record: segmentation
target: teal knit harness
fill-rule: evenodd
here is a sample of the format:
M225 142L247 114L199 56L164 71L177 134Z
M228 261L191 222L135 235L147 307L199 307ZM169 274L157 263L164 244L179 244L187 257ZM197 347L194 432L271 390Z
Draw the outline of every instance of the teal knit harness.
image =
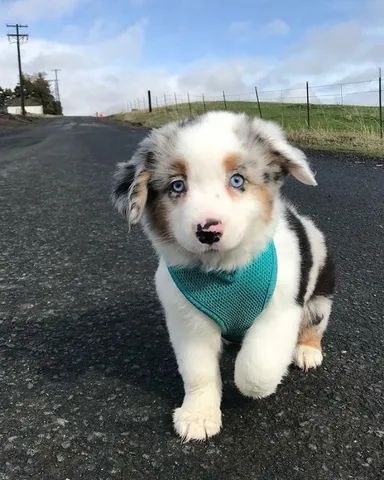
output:
M269 303L275 289L277 274L277 260L275 247L272 241L262 253L255 258L249 265L233 272L218 271L214 272L204 272L198 267L168 267L170 274L176 285L190 303L212 319L220 328L224 338L234 342L240 342L248 328L252 325Z

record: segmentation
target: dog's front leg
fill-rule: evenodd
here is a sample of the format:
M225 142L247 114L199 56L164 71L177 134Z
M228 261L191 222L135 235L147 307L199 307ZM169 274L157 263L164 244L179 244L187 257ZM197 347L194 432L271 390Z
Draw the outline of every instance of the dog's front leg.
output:
M302 309L296 304L281 306L272 300L270 305L247 332L240 351L237 357L235 367L235 382L239 390L246 396L254 398L262 398L274 393L286 372L292 360L296 345L301 318Z
M171 339L175 352L180 373L184 381L185 396L182 406L174 411L173 418L175 429L180 436L187 441L192 439L197 440L203 440L218 433L221 427L221 413L220 409L221 397L221 381L219 367L219 357L221 341L220 333L213 334L200 328L191 330L187 325L184 318L174 319L167 316L167 322Z
M176 288L165 271L160 267L156 277L157 291L166 313L166 320L171 340L175 353L179 370L184 382L185 396L182 406L174 410L173 419L175 430L185 441L194 440L203 440L218 433L221 427L221 413L220 409L221 397L221 381L219 365L219 358L222 344L220 331L216 326L194 307L188 303Z

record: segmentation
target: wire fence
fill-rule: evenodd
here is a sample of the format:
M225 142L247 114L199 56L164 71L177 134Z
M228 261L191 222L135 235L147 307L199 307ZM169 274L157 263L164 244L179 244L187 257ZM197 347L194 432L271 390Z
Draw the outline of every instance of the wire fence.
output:
M183 95L174 93L161 93L153 91L148 91L146 96L127 102L125 110L131 112L140 112L149 111L154 115L166 115L167 119L178 119L196 115L213 110L227 110L243 112L266 119L277 121L285 128L297 129L304 128L324 128L332 130L347 131L355 130L367 133L379 134L383 138L382 95L381 76L372 80L344 83L335 83L323 85L312 85L308 83L292 88L265 90L255 87L244 92L236 93L223 91L215 95L187 93Z

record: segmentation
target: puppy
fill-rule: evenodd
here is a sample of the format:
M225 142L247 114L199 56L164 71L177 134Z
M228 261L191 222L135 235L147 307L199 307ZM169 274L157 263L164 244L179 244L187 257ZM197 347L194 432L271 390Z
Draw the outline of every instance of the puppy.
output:
M241 346L236 360L234 377L236 386L246 397L261 398L273 394L292 362L305 370L319 366L322 362L321 340L330 316L334 286L333 266L327 251L324 236L309 218L302 216L280 196L280 187L288 173L304 184L315 186L316 181L303 152L288 143L282 130L274 123L250 118L244 114L212 112L195 119L168 124L151 132L140 144L130 161L118 165L113 200L118 211L127 217L129 225L141 222L159 257L159 265L156 275L157 292L164 309L170 337L184 384L185 396L182 405L173 412L174 429L185 440L202 440L219 433L222 424L220 407L222 387L219 366L223 337L240 342Z

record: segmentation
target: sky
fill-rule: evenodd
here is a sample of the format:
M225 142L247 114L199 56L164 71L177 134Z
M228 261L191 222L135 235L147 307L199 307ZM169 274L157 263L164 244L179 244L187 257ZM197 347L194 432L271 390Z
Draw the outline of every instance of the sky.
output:
M384 0L289 0L240 0L234 1L212 0L0 0L0 87L13 87L18 81L16 46L8 43L6 23L19 23L28 24L29 41L22 46L23 72L30 74L43 70L53 79L52 69L59 68L60 90L65 115L75 115L117 112L129 108L144 97L149 88L161 102L165 93L171 98L175 93L181 98L188 92L193 99L204 93L208 97L221 94L224 89L229 98L244 95L251 95L255 85L262 92L273 89L302 88L306 80L315 85L374 79L378 77L378 68L384 65Z

